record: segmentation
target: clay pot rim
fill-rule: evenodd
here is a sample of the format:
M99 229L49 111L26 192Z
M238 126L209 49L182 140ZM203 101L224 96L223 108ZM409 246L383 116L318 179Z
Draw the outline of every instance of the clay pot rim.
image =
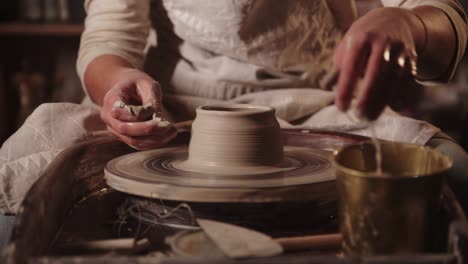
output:
M275 114L275 109L271 107L263 105L243 104L220 103L216 104L210 104L198 107L196 111L204 115L221 116L240 116L261 115L273 112Z

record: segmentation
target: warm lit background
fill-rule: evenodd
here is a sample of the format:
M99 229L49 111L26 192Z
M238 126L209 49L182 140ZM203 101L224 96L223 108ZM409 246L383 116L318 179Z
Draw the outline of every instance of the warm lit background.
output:
M45 102L72 102L79 103L83 96L80 84L75 72L75 63L84 16L83 1L77 0L0 0L0 144L15 131L38 104ZM425 88L423 93L420 97L420 103L404 112L418 119L424 119L438 126L461 143L468 150L468 55L465 60L459 69L456 78L447 87L435 87ZM468 5L464 0L465 10Z

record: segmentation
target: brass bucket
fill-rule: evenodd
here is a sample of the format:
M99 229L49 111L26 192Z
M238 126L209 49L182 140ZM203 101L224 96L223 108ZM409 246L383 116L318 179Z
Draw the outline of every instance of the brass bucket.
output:
M445 154L427 147L417 145L401 143L381 143L383 175L377 175L374 144L368 143L363 143L344 147L335 153L335 162L340 203L339 207L341 232L343 236L343 250L348 256L355 257L382 254L407 254L425 252L431 225L440 206L442 186L444 181L444 174L452 167L452 161Z

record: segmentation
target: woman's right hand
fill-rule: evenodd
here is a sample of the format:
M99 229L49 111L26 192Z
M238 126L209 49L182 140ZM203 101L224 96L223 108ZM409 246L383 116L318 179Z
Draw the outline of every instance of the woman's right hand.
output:
M102 103L101 118L107 125L108 130L116 136L122 141L132 147L140 150L156 148L166 143L176 136L177 132L173 126L163 119L157 118L153 118L149 120L138 120L137 116L133 115L125 108L119 107L122 103L128 105L134 105L151 106L156 114L161 117L162 110L161 99L161 90L159 84L148 75L136 69L124 68L117 73L118 79L109 91L105 95Z

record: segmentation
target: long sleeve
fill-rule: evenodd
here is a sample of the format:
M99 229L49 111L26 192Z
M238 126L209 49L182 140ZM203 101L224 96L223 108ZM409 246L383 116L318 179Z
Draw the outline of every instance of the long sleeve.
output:
M85 22L85 30L81 37L81 40L77 63L77 72L83 84L83 80L84 74L89 63L98 56L109 54L119 56L125 59L137 68L141 68L144 61L144 52L150 28L150 22L149 15L150 5L149 0L85 0L85 8L87 15Z
M436 7L442 10L448 16L452 23L458 41L457 46L456 54L453 61L450 66L451 68L446 71L447 74L444 75L440 81L446 81L450 80L453 76L455 72L457 66L463 57L467 42L467 18L463 8L460 3L456 0L381 0L384 6L392 6L405 8L409 9L414 8L419 6L428 5Z

